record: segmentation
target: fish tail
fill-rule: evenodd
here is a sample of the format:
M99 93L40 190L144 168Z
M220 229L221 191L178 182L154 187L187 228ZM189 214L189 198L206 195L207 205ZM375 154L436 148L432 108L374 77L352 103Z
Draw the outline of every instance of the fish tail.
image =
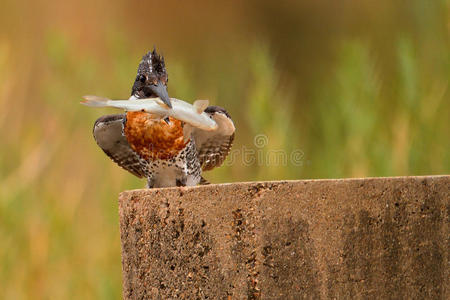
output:
M89 95L81 97L85 100L82 100L80 103L87 106L96 107L103 107L108 106L108 102L110 99L103 97L96 96L90 95Z

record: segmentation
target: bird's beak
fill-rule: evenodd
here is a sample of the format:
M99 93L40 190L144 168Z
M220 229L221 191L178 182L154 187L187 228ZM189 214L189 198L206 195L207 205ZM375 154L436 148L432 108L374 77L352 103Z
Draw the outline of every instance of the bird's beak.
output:
M167 87L161 82L160 82L156 85L152 85L149 87L165 104L170 108L172 108L171 102L167 91Z

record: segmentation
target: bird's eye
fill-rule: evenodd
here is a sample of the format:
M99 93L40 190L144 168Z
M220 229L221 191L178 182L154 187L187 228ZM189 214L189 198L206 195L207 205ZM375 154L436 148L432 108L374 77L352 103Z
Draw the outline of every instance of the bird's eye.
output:
M146 79L146 76L144 75L140 75L139 80L140 82L145 83Z

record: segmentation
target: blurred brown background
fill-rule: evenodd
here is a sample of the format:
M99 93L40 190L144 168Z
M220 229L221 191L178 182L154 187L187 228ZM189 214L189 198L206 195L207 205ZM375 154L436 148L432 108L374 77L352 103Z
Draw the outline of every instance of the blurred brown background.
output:
M450 72L449 1L358 1L195 1L24 1L2 0L0 15L0 299L119 299L121 295L120 243L118 229L117 196L121 190L144 187L144 183L113 164L96 145L91 134L93 122L99 115L116 112L108 109L93 109L78 105L82 95L93 94L119 99L128 97L141 56L155 47L164 54L169 75L169 95L186 100L208 99L214 104L227 107L238 128L233 157L225 166L205 175L212 182L289 179L448 174L450 170L449 98L448 83ZM287 161L272 157L273 153L287 154Z

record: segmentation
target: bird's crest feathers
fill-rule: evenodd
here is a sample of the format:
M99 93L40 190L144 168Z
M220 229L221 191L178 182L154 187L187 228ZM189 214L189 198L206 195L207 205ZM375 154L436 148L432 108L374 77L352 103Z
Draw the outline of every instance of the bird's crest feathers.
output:
M155 49L152 51L150 51L142 57L142 61L139 65L138 72L138 74L149 74L153 73L157 75L161 75L166 73L165 63L164 60L163 56L158 54Z

